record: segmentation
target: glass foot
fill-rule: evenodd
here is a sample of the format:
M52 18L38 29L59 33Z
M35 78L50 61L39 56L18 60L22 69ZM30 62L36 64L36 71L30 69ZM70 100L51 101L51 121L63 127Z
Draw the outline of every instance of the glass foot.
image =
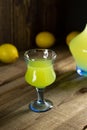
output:
M87 71L85 71L78 67L76 67L76 70L79 75L83 76L87 76Z
M49 100L45 100L44 102L39 101L35 100L37 101L32 101L29 106L30 110L34 111L35 112L45 112L49 110L53 107L53 103Z

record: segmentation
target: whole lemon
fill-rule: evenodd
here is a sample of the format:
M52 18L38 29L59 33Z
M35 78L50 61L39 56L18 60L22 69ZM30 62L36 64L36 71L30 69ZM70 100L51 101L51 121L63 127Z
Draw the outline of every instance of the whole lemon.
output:
M37 34L35 38L36 44L38 47L43 48L48 48L52 46L55 42L56 39L55 38L53 34L49 32L44 31L46 32L41 32Z
M70 41L80 33L79 31L73 31L69 33L66 37L66 44L69 45Z
M0 48L0 61L4 63L11 63L15 61L16 61L16 60L19 56L19 54L17 48L13 45L9 43L5 43L1 45Z

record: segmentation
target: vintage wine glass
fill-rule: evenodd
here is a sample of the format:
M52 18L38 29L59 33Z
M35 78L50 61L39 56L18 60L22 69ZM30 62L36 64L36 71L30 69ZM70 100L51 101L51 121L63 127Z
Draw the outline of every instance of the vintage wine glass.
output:
M44 112L51 109L53 107L53 103L50 100L44 99L44 89L48 86L52 84L55 80L56 79L56 75L53 67L53 64L56 58L56 54L53 50L49 49L31 49L27 51L24 54L24 58L27 65L27 69L25 74L25 78L26 82L30 84L32 86L36 88L37 94L37 98L38 96L37 100L31 102L29 106L30 109L35 112Z

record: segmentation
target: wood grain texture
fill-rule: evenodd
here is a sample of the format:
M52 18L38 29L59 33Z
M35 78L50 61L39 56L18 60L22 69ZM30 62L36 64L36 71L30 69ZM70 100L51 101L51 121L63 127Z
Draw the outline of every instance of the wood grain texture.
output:
M22 51L27 49L36 47L35 38L36 34L42 31L47 31L52 32L55 36L57 40L58 37L58 43L61 37L60 34L62 30L62 29L60 26L61 22L60 9L60 0L57 1L57 0L36 0L0 0L0 45L6 42L14 44L18 49L18 50Z
M13 27L12 16L12 11L13 13L12 9L13 10L12 6L13 8L12 4L12 0L6 0L8 1L3 0L0 0L0 44L4 43L5 42L12 42L13 40Z
M55 50L58 55L57 59L54 66L57 76L56 80L53 84L46 88L45 95L45 97L53 101L54 107L49 111L42 113L35 113L29 110L28 106L31 101L36 99L36 93L35 89L27 84L24 79L24 73L26 69L26 65L21 57L15 64L12 64L13 67L16 71L19 67L22 75L20 77L18 72L18 77L15 77L15 73L13 78L6 83L6 82L0 86L0 130L86 130L87 122L87 81L86 77L82 77L77 74L75 70L75 62L68 49L60 48L59 46L59 48ZM6 71L2 69L2 75ZM10 65L8 65L9 70L10 69ZM16 70L13 66L17 67ZM4 67L0 66L0 69ZM12 72L12 67L11 70Z
M15 45L18 49L19 50L24 50L28 48L32 45L30 41L31 40L30 36L32 31L31 29L32 29L31 27L32 19L29 21L27 21L28 17L31 17L27 14L30 14L30 0L6 0L8 1L1 0L0 3L0 45L4 43L10 43Z
M14 31L13 35L14 41L16 43L14 43L20 50L24 50L28 48L30 48L31 42L30 43L30 39L31 31L30 33L31 23L28 22L27 24L27 17L31 17L27 15L29 14L28 13L30 6L30 0L20 0L22 1L18 0L15 0L13 3L13 25ZM31 20L30 22L32 22Z

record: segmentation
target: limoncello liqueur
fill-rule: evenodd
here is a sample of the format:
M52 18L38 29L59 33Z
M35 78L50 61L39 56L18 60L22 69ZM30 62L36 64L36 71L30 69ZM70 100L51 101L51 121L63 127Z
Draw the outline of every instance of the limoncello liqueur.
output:
M85 28L78 36L77 36L70 42L69 46L72 54L76 62L76 67L77 65L76 70L77 68L77 73L81 74L79 75L87 76L87 24Z
M51 60L45 60L47 59L42 60L44 59L38 59L40 60L31 61L33 60L29 61L29 62L26 74L25 75L25 80L31 85L38 88L43 88L53 83L56 77L53 67L52 62Z

